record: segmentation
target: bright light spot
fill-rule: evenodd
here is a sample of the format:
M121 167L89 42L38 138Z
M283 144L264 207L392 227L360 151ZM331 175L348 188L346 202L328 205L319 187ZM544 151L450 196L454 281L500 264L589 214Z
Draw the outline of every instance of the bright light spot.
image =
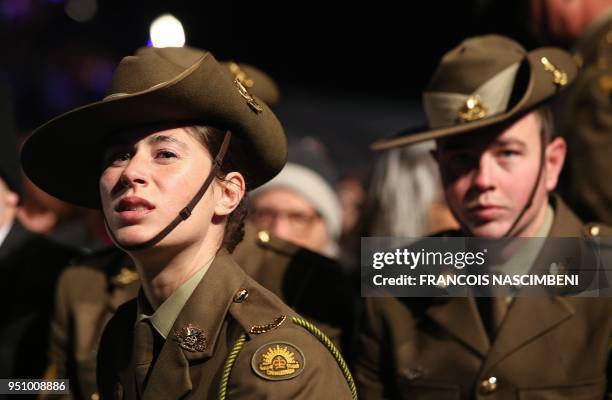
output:
M96 0L70 0L66 3L65 10L69 17L78 22L86 22L92 19L95 15L97 11L98 5Z
M185 43L185 35L183 27L180 21L171 14L164 14L153 21L150 28L150 35L151 41L154 47L182 47Z

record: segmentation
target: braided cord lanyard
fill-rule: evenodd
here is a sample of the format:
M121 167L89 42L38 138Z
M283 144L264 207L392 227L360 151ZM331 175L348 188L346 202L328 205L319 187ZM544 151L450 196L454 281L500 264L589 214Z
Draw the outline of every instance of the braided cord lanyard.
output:
M226 400L227 396L227 390L231 371L236 360L246 341L246 333L243 332L234 344L230 353L224 365L219 391L219 400Z
M293 323L306 329L322 343L330 352L335 359L339 366L349 386L350 392L351 390L352 399L357 400L357 390L352 376L347 365L340 352L327 336L314 325L297 316L292 318Z

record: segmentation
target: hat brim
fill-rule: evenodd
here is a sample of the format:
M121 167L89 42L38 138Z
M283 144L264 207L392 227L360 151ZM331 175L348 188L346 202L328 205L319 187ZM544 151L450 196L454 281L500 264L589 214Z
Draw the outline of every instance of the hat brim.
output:
M529 70L529 79L523 94L513 107L506 112L478 120L440 128L423 130L419 129L404 130L390 137L382 139L371 144L371 148L377 151L406 146L429 140L477 132L487 128L491 128L511 123L535 108L552 99L562 87L553 82L551 73L543 68L541 61L542 57L547 57L555 66L567 73L568 85L574 80L577 73L577 67L572 57L561 49L547 47L534 50L526 55L526 59Z
M259 113L254 112L232 83L230 78L210 54L206 54L183 73L169 81L142 92L114 97L82 107L58 116L36 130L22 148L22 163L25 172L36 185L53 196L77 205L90 208L100 208L99 179L102 169L102 158L105 144L109 136L117 132L166 123L191 125L200 124L228 130L241 139L246 148L244 153L250 155L244 160L244 173L248 190L259 186L275 176L286 162L287 152L286 140L282 126L264 102L258 101L263 110Z

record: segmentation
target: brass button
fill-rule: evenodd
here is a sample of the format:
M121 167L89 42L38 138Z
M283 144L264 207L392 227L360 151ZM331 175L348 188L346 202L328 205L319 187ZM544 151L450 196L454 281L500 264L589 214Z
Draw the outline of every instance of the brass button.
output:
M447 289L449 285L448 286L447 280L451 279L454 274L452 271L443 271L445 272L441 272L437 279L443 277L445 278L441 280L436 282L436 288L440 289L441 290Z
M263 230L258 233L258 237L260 241L265 243L269 242L270 238L269 234L267 231Z
M233 301L236 303L240 303L244 301L248 296L248 291L245 289L240 289L235 295Z
M99 394L97 393L93 393L90 397L91 400L99 400Z
M567 267L563 261L557 261L559 262L554 262L550 264L549 269L549 273L552 275L561 275L567 273L568 268Z
M498 381L496 377L490 377L482 380L479 387L481 395L482 394L489 394L494 392L498 389L497 388Z
M590 234L593 236L598 236L600 233L600 227L598 226L591 226L589 230Z

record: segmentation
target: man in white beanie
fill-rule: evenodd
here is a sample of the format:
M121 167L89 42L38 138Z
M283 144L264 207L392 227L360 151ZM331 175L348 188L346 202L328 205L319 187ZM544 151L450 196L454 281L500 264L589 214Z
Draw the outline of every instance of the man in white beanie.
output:
M338 256L339 251L337 242L341 229L341 207L334 188L335 171L325 154L325 150L321 143L311 138L305 138L289 146L289 161L279 175L252 193L251 206L251 216L258 229L267 230L278 237L314 251L333 257Z

